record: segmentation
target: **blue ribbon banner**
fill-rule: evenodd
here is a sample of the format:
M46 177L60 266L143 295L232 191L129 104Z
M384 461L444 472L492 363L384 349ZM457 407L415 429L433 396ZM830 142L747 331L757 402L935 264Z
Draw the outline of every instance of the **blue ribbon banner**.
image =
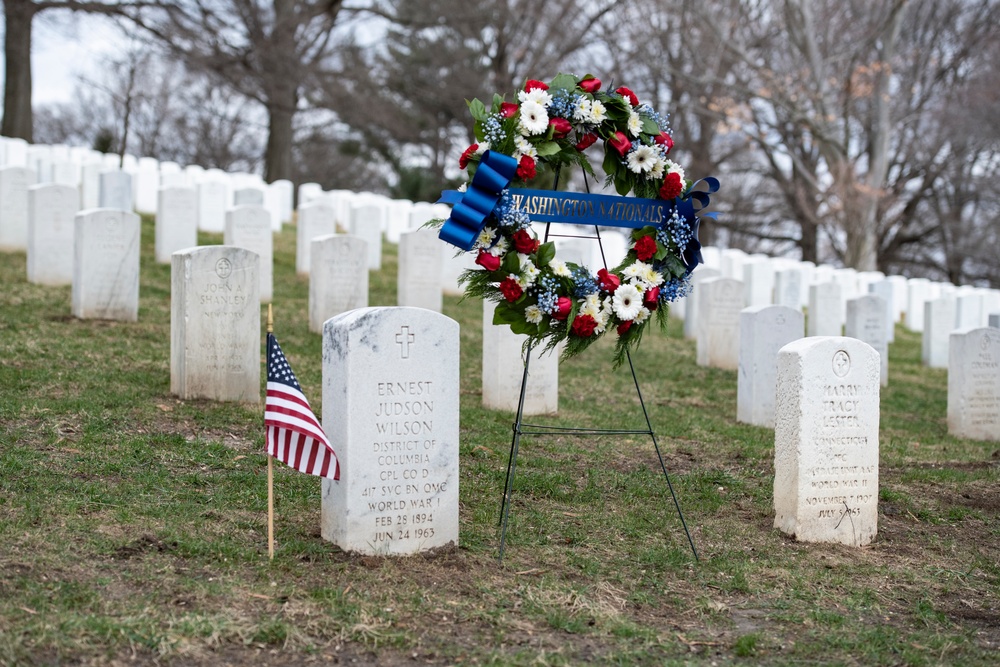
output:
M640 228L647 226L660 227L675 211L691 228L693 236L684 253L684 262L689 272L702 260L698 238L699 212L710 204L710 195L719 190L719 181L711 176L695 183L684 198L668 200L511 188L509 192L517 208L526 212L533 222ZM453 204L452 214L438 233L441 239L466 251L471 249L503 192L516 174L517 162L510 156L486 151L466 192L452 190L444 191L438 203ZM703 216L713 218L717 213L708 213ZM703 185L707 191L697 189Z

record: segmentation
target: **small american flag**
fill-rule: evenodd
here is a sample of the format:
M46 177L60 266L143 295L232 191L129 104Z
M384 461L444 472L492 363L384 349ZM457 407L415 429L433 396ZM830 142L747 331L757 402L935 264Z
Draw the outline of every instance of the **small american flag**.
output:
M274 335L267 333L267 389L265 407L266 445L268 454L301 472L337 480L340 476L339 462L322 428L311 409L304 394Z

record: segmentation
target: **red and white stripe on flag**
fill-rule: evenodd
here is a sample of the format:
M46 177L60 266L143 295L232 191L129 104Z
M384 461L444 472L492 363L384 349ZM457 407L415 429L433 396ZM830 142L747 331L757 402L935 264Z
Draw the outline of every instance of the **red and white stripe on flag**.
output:
M337 480L340 476L339 462L321 426L317 420L303 394L287 384L268 381L265 408L266 444L268 454L301 472Z

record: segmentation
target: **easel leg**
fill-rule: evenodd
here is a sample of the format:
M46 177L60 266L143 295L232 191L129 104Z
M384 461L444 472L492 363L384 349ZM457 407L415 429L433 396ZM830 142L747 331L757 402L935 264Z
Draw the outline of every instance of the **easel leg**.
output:
M532 348L529 344L526 348L522 380L516 417L513 427L513 433L501 510L500 526L501 530L498 561L502 563L505 544L505 538L508 522L513 483L516 467L516 460L518 452L526 390L529 373L529 362Z

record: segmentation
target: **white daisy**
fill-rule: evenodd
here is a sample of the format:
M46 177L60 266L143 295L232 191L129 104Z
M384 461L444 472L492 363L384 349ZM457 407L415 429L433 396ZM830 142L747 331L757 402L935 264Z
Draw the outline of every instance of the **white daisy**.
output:
M599 100L595 100L592 102L589 122L593 124L599 124L608 118L605 106Z
M665 162L663 158L658 156L654 163L653 167L650 171L648 177L651 180L658 181L662 180L665 174Z
M518 99L522 104L529 101L538 103L544 107L548 107L552 101L551 95L545 90L539 88L535 88L529 91L520 91L518 94Z
M520 131L522 135L529 136L543 134L547 129L549 120L547 112L543 104L530 100L523 103L520 108Z
M592 105L591 100L585 97L581 97L573 114L574 120L581 122L588 122L591 116L592 110Z
M490 145L488 141L483 141L478 143L478 147L475 151L475 155L481 155L490 149Z
M641 324L648 319L650 315L650 311L646 308L642 306L633 321L637 325Z
M637 137L641 134L642 126L642 121L638 113L633 110L630 110L629 117L627 124L627 128L629 132L633 137Z
M641 261L637 261L624 268L622 274L626 280L633 279L644 279L643 277L647 271L652 271L651 265Z
M543 311L536 305L530 305L525 310L525 318L527 322L534 324L538 324L542 322L543 316Z
M679 175L682 182L685 180L685 173L682 167L671 160L667 159L663 162L665 162L665 168L667 173L676 173Z
M531 261L527 255L519 253L518 256L520 260L520 269L521 277L518 278L518 282L521 287L525 289L534 283L540 273L539 269Z
M521 136L517 136L515 139L515 151L513 156L515 160L519 160L522 156L526 155L533 158L537 158L537 151L534 145Z
M612 304L615 314L622 320L633 320L643 308L642 298L642 294L636 286L629 283L623 283L614 293Z
M660 285L663 281L663 275L655 271L652 267L647 265L648 268L641 274L640 278L651 288Z
M658 153L653 147L645 145L639 145L636 149L630 152L627 157L628 168L633 172L638 174L651 171L655 165L658 157Z
M491 227L486 226L481 231L476 242L476 246L480 248L488 248L496 236L496 231Z
M468 187L468 183L462 183L457 189L458 192L466 192Z
M601 302L599 297L596 293L588 295L586 298L580 300L581 306L578 313L592 316L598 321L602 308Z
M549 268L553 271L554 275L561 277L570 277L571 273L569 269L562 260L554 259L549 262Z

